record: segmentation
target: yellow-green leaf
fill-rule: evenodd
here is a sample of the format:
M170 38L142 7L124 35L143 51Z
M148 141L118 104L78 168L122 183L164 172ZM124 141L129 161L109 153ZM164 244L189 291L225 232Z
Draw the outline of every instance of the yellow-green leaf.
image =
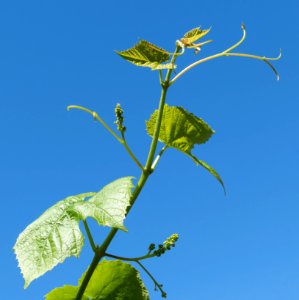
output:
M203 37L207 34L209 33L210 29L203 30L199 27L198 27L191 30L186 33L185 33L184 37L179 40L186 46L188 46L195 42L199 39Z
M209 126L209 125L202 120L181 107L177 107L173 106L171 107L166 104L164 108L159 139L159 140L167 145L167 146L175 148L185 153L190 153L195 144L202 144L206 142L211 137L214 132ZM151 116L149 121L146 122L147 133L151 136L153 136L155 128L158 111L157 109Z
M222 179L216 171L206 163L196 158L191 152L195 144L199 145L207 142L214 132L209 126L209 125L202 120L186 110L180 107L171 106L171 107L166 104L164 108L159 136L159 140L168 146L181 151L193 159L195 163L200 165L210 172L220 183L224 189L224 185ZM149 135L153 136L155 130L158 113L158 109L151 115L150 119L146 123L146 128Z
M82 300L149 300L148 292L142 280L141 280L139 272L133 267L130 264L122 262L118 260L110 261L104 260L98 264L92 276L84 293ZM84 273L77 286L65 286L60 288L56 288L46 295L46 300L74 300L85 275Z
M129 49L122 51L116 51L116 53L126 60L138 66L148 67L154 70L167 69L171 69L175 68L174 64L168 63L162 64L166 62L170 59L170 53L163 49L151 43L144 40L140 40L135 46Z

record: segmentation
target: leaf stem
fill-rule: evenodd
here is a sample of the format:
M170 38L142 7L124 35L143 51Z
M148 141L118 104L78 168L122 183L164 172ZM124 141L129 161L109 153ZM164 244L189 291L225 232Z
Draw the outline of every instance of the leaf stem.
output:
M84 227L88 237L89 242L93 251L95 252L96 250L96 246L93 239L92 235L87 222L86 220L83 220Z
M145 268L143 264L138 261L135 262L147 273L147 274L152 280L154 282L155 286L156 287L160 290L163 298L166 298L167 294L166 293L162 288L162 285L158 283L148 270Z
M161 86L163 82L163 76L162 78L163 75L162 70L159 70L159 81Z
M164 152L168 147L168 145L165 145L161 150L157 156L156 157L152 165L151 169L153 170L155 169L157 164Z

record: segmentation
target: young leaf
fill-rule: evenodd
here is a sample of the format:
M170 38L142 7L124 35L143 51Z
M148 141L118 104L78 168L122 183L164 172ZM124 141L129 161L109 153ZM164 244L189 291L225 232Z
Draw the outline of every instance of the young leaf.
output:
M14 247L19 266L25 280L25 289L34 280L53 268L59 263L61 263L68 257L73 256L78 257L84 244L83 236L79 228L79 219L72 214L68 212L68 209L77 202L81 202L87 197L94 195L96 193L86 193L66 198L50 208L35 221L26 228L19 236Z
M70 300L75 299L78 292L78 287L67 285L64 286L59 288L57 288L53 290L45 296L45 300ZM89 300L89 298L83 295L82 300Z
M167 64L161 64L167 62L170 58L170 53L165 50L155 45L144 40L140 40L136 45L131 48L127 50L121 51L114 51L119 55L126 60L138 66L149 67L153 70L170 69L174 69L175 67L174 65L169 63Z
M99 225L108 226L124 230L127 231L123 224L123 221L125 217L127 208L130 204L131 192L133 187L132 178L134 177L125 177L117 180L107 185L99 192L87 201L75 203L71 209L78 215L80 219L84 220L88 217L91 217L97 221Z
M167 145L167 146L175 148L185 153L189 154L193 148L195 144L202 144L208 141L214 132L203 120L195 116L184 109L179 107L165 105L164 108L159 139L159 140ZM151 116L149 121L146 122L147 133L151 136L153 136L155 128L158 111L157 109Z
M196 41L204 36L209 33L210 29L204 30L203 30L199 27L198 27L191 30L186 33L185 33L184 37L179 40L186 46L188 46L192 44Z
M180 107L171 107L165 104L162 119L159 140L168 146L181 151L193 159L198 164L199 164L210 172L220 183L224 187L223 181L215 170L203 161L197 159L191 152L195 144L203 144L211 137L214 132L207 123ZM146 122L147 133L151 136L153 136L155 128L158 111L157 109L151 116L149 121Z
M92 276L84 293L83 300L145 300L149 300L148 292L141 279L139 272L128 263L124 263L118 260L112 261L103 260L97 267ZM85 275L83 275L79 282L79 286L64 286L64 287L55 289L46 295L46 300L69 300L74 299L81 283ZM69 298L65 297L69 294Z

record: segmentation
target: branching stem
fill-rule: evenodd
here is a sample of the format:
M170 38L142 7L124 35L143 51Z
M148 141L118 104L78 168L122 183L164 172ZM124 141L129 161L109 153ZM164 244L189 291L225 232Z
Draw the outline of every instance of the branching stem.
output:
M160 98L159 109L156 125L153 136L152 141L146 163L144 168L142 168L142 173L134 190L131 197L130 201L130 205L127 209L127 214L128 214L135 202L152 171L151 169L153 162L154 156L156 152L157 145L162 119L166 96L169 85L170 77L173 69L168 69L164 80L161 85L162 89ZM119 229L114 228L113 227L100 247L96 247L94 256L93 260L86 273L78 292L76 296L76 300L81 300L85 290L92 275L101 259L105 256L106 251L118 230ZM155 281L148 271L144 268L142 264L137 261L137 262L146 272L154 281L156 285L162 292L162 296L167 294L162 290L160 285ZM97 118L98 116L97 114L85 108L78 106L69 106L68 109L73 108L80 109L86 111L92 115ZM119 140L122 144L123 140L119 138L103 120L99 118L99 121ZM171 61L174 64L181 47L177 45Z

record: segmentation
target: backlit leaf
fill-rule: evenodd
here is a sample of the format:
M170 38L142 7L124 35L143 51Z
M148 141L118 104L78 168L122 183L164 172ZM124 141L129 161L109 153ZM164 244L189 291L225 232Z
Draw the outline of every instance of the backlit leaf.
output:
M190 153L193 148L195 144L202 144L206 142L211 137L214 132L203 120L195 116L184 109L179 107L165 105L164 108L159 139L162 142L169 146L177 149L185 153ZM156 110L150 118L150 120L146 122L147 133L151 136L153 136L155 128L157 116L158 116L158 110Z
M190 45L199 39L203 37L207 34L209 33L210 29L204 30L203 30L199 27L198 27L191 30L186 33L185 34L183 38L181 38L181 42L186 46Z
M169 64L162 64L170 59L170 53L165 50L155 45L144 40L140 40L135 46L127 50L121 51L116 51L116 53L126 60L138 66L148 67L153 70L166 69L172 69L176 67L172 64L168 63Z
M28 226L19 236L14 247L14 250L25 281L25 288L34 280L53 268L59 263L62 263L68 257L73 256L78 257L84 244L83 236L79 228L79 219L67 210L76 203L81 202L87 197L94 195L96 193L86 193L69 197L59 202L47 210L35 221Z
M191 152L195 144L199 145L207 142L214 132L203 120L195 116L184 109L179 107L165 105L162 118L159 140L168 146L181 151L193 159L196 163L200 165L210 172L220 183L224 187L223 181L215 170L203 161L197 159ZM149 121L146 122L147 133L151 136L153 136L156 124L158 113L157 109L151 116Z
M99 225L107 226L116 228L121 229L126 231L123 222L125 218L127 208L130 204L131 193L133 187L132 178L134 177L125 177L117 180L107 185L99 192L87 201L83 202L79 202L73 205L73 211L79 215L80 219L84 220L88 217L91 217L97 221Z
M59 263L61 263L68 257L73 256L78 257L82 249L84 243L83 236L80 230L79 225L80 220L84 220L88 217L94 218L98 224L126 230L123 224L127 208L130 203L131 191L133 186L132 181L132 177L126 177L117 180L107 185L99 193L87 193L69 197L59 202L50 208L35 221L26 228L19 236L14 247L18 262L25 281L25 288L34 280L53 268Z
M110 261L103 260L96 268L90 280L84 293L83 300L149 300L148 292L141 279L139 272L128 263L124 263L118 260ZM55 289L46 296L46 300L73 300L85 275L84 273L77 286L64 286L64 287ZM71 298L65 298L68 294Z

